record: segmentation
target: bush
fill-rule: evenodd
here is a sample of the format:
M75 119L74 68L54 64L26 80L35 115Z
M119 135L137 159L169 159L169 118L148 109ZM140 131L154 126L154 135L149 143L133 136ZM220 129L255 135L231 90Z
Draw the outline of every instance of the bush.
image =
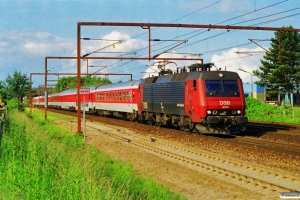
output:
M27 107L26 103L24 103L20 102L17 98L13 98L13 99L8 100L7 105L8 106L6 106L8 110L18 109L18 110L23 112L24 110L25 112L26 105Z
M262 121L275 122L294 123L298 123L300 122L299 115L300 117L300 112L299 108L288 107L282 106L274 106L266 104L258 100L251 97L247 97L246 100L246 114L249 120L255 120Z

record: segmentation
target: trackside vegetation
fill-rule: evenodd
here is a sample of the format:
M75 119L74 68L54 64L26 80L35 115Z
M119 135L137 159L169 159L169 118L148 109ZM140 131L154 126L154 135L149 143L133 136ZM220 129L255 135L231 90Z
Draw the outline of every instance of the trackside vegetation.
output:
M265 104L262 102L256 99L247 96L246 101L246 114L249 120L253 120L271 122L293 123L300 123L300 109L299 107L283 106L274 106Z
M99 151L93 146L84 146L82 137L77 135L73 135L61 128L56 126L51 122L58 116L62 119L62 115L52 115L49 113L48 121L44 121L42 112L35 112L31 114L14 109L9 111L7 118L4 125L4 131L1 138L0 155L0 199L89 199L93 200L98 199L152 199L184 199L181 195L173 193L168 189L150 179L141 176L134 173L131 165L111 158L107 155ZM63 120L71 120L66 117Z

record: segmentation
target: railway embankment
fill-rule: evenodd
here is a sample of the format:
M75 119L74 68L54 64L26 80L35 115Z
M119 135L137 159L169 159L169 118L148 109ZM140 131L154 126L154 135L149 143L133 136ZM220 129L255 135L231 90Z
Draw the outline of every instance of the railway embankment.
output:
M0 149L1 154L0 159L0 197L4 199L184 199L181 195L173 193L168 189L150 179L138 175L132 170L132 166L116 159L112 159L106 154L99 151L92 145L85 146L82 137L55 125L52 122L57 119L71 121L72 117L55 115L48 115L48 120L43 120L43 112L36 112L32 114L21 112L15 110L10 112L7 116L1 142Z
M281 192L294 191L300 183L299 160L298 152L299 148L298 144L290 143L293 139L298 137L298 133L288 134L284 131L290 132L291 127L287 126L280 126L280 133L276 131L278 127L267 127L261 134L256 134L257 130L262 128L246 131L245 135L225 135L199 134L162 127L151 126L144 124L106 117L101 117L93 115L86 115L87 123L87 136L86 143L90 143L95 145L102 151L104 151L117 158L133 164L135 170L165 184L169 187L175 188L178 191L191 199L200 199L208 196L221 199L221 197L228 199L238 197L241 199L276 199ZM77 130L76 120L72 122L56 121L57 125L65 127L70 130ZM59 110L52 111L76 117L76 113ZM89 123L102 124L101 128L91 128ZM167 145L157 148L164 139ZM111 125L115 127L113 131L106 128ZM199 158L200 154L205 156L205 158ZM228 188L222 188L225 184ZM104 123L106 127L102 127ZM128 133L131 131L135 133Z

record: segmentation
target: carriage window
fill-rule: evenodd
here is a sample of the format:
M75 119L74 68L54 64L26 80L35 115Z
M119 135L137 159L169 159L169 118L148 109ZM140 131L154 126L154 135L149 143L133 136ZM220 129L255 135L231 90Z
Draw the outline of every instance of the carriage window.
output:
M130 92L126 91L126 101L130 100L129 99L129 93Z
M132 90L130 90L129 95L129 100L132 101Z
M193 89L196 90L197 89L196 86L196 80L193 80Z
M122 94L122 101L126 100L125 99L125 91L123 91Z

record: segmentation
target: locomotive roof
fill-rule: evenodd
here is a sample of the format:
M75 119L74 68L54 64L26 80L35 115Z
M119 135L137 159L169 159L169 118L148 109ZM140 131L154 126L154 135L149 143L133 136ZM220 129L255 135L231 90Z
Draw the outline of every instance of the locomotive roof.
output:
M225 71L198 71L196 72L191 72L181 73L169 75L159 76L146 78L141 81L142 84L157 83L164 83L176 81L194 80L197 79L220 79L220 75L218 74L223 74L222 80L223 79L240 79L239 75L235 72Z
M194 79L199 79L197 78L206 79L220 79L220 74L224 75L223 76L222 79L240 79L238 73L229 71L203 71L199 72L191 72L187 79L187 80Z

